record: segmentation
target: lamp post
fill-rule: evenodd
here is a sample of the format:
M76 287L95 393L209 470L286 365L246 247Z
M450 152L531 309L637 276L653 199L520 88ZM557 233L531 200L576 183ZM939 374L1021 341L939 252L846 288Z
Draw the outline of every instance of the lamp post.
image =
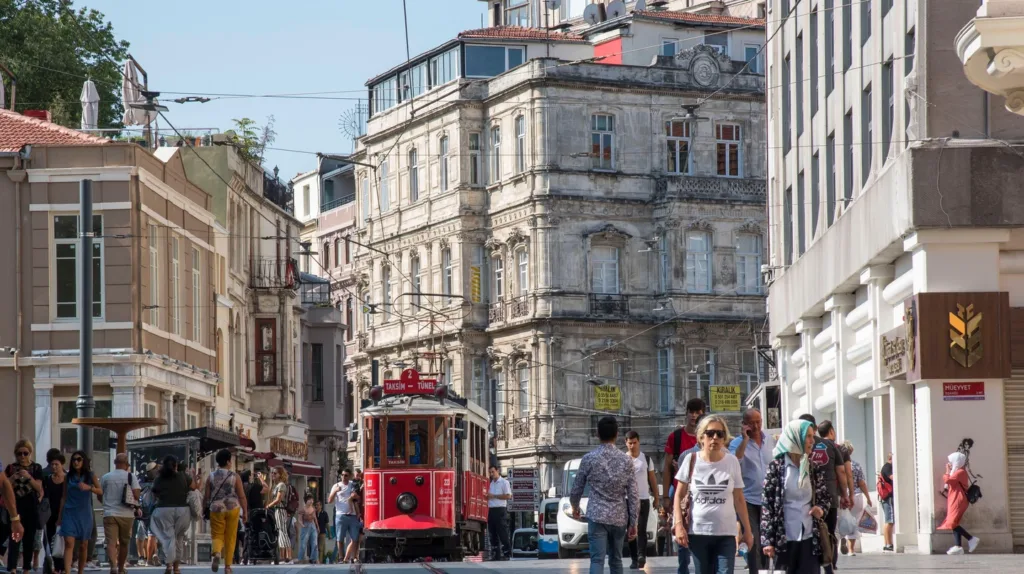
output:
M80 183L79 252L79 288L77 309L80 323L80 384L79 395L76 403L78 419L88 419L93 417L95 409L92 380L93 288L93 206L91 185L92 181L84 178ZM93 452L93 433L91 428L79 425L77 438L78 448L91 460Z

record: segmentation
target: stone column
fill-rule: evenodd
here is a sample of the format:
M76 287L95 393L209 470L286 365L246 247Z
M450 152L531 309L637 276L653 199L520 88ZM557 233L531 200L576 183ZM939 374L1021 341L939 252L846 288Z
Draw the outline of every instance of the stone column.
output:
M844 350L853 346L855 341L853 330L846 325L846 318L850 310L854 309L854 296L849 294L841 294L830 297L825 303L825 311L831 313L835 362L836 408L833 422L834 422L839 440L850 440L854 445L857 452L862 455L866 452L863 424L863 402L847 393L847 383L856 377L856 368L846 359Z
M166 432L173 432L179 429L175 426L174 405L174 394L168 391L161 392L161 400L162 402L160 415L167 421Z
M35 397L35 451L45 453L55 446L59 448L59 440L56 445L52 442L51 433L53 425L52 411L53 399L52 392L53 386L49 383L34 383Z
M787 336L774 340L773 347L776 352L776 365L782 396L782 405L781 422L783 426L794 417L798 397L792 392L792 383L800 374L790 367L793 352L799 345L799 337Z
M796 323L796 331L800 336L801 346L804 356L804 363L800 371L800 375L806 383L806 401L807 411L821 421L821 413L815 408L814 401L823 394L822 387L815 383L813 372L820 363L821 356L814 347L813 339L821 331L821 318L804 318Z

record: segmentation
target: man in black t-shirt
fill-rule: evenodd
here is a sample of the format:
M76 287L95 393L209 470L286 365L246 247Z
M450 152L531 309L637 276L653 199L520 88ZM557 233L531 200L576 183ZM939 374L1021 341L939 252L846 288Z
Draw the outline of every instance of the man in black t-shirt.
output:
M254 476L248 471L243 471L241 476L243 480L243 488L247 498L248 508L250 513L255 509L265 509L264 497L270 490L262 473L257 471Z
M848 455L834 443L835 431L833 424L828 420L824 420L817 427L817 435L810 458L813 463L824 471L829 494L832 498L832 505L825 519L833 540L833 549L838 548L838 538L836 534L839 508L849 508L848 487L846 469L846 463L850 460ZM824 571L828 574L836 567L839 552L833 552L833 562L830 569L827 565Z

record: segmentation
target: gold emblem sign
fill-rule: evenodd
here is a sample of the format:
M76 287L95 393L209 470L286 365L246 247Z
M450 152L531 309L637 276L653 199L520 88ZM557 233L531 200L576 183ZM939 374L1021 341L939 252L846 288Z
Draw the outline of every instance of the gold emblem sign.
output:
M965 368L970 368L982 358L982 343L980 329L983 313L974 314L974 304L965 306L957 304L957 313L949 312L950 340L950 355L958 364Z

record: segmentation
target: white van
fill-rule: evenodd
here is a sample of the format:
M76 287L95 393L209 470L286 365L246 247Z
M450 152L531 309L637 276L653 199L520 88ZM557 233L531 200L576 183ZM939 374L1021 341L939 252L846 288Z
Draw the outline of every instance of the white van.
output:
M588 550L587 525L585 517L589 493L589 484L585 489L580 502L581 520L575 520L572 516L572 509L569 497L578 471L581 459L573 459L564 464L561 493L563 493L557 518L559 547L558 552L560 558L573 558L577 552ZM648 538L648 545L647 556L656 556L656 539L658 520L655 501L651 501L652 510L649 514L646 527Z

